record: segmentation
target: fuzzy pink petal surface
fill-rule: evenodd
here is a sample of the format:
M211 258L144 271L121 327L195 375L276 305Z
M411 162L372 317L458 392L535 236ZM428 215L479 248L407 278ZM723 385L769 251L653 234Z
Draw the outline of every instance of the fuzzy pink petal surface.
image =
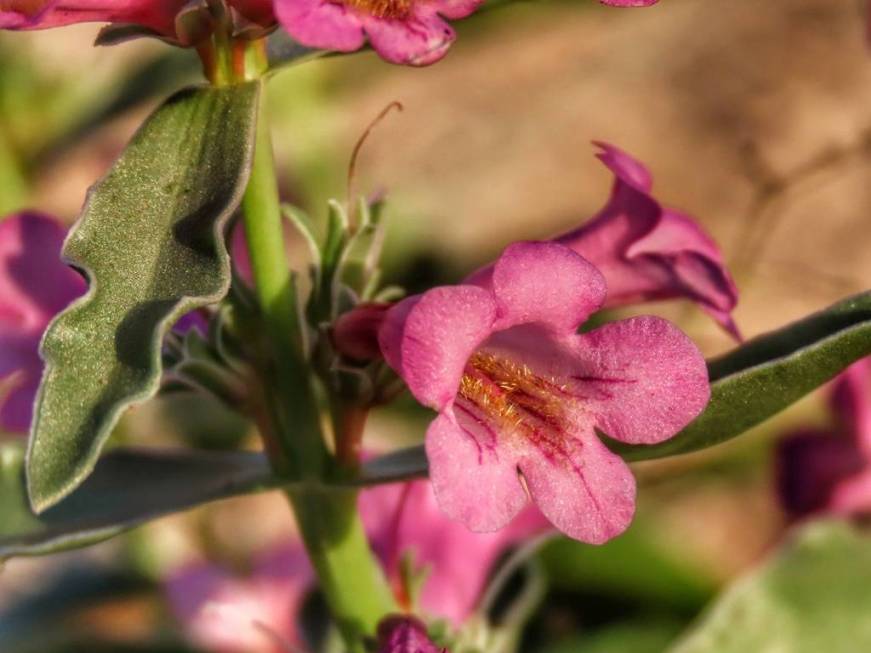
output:
M520 461L520 468L532 499L542 512L559 530L575 539L592 544L601 544L623 532L631 522L635 505L635 481L626 463L618 456L609 451L591 431L572 434L572 442L567 442L559 455L548 455L539 448L530 447Z
M567 247L556 243L542 242L519 242L506 248L494 266L491 284L498 308L499 316L497 328L504 329L517 324L540 323L561 332L572 332L604 303L606 293L605 280L594 266Z
M711 395L705 358L692 341L676 327L666 320L650 316L642 316L607 324L579 337L581 343L578 349L579 357L588 357L588 374L579 379L582 388L596 390L587 401L588 409L596 415L596 425L614 439L633 444L651 444L670 438L696 417L705 407Z
M348 52L357 50L365 44L365 37L361 18L356 12L340 3L327 0L275 0L275 15L282 26L297 42L309 47Z
M37 213L22 213L7 218L0 223L0 378L15 374L14 386L0 409L0 428L17 432L27 431L31 420L33 401L42 371L42 362L37 351L42 335L52 318L87 289L82 277L60 260L60 252L66 232L65 228L51 218Z
M423 66L431 64L443 58L457 34L449 24L428 6L421 3L415 5L409 17L401 19L390 19L361 14L360 18L373 48L383 59L396 64Z
M430 477L439 506L451 518L460 522L474 532L492 532L508 524L527 504L528 498L521 485L516 472L516 460L507 449L500 447L486 425L477 424L473 419L462 416L458 420L449 412L438 416L427 429L426 450L430 466Z
M85 22L100 22L127 23L145 26L165 35L174 35L174 17L185 4L185 0L34 0L6 0L0 3L0 28L11 29L44 29Z
M440 410L452 403L467 360L482 341L492 332L496 314L496 305L490 293L476 286L461 285L435 288L421 295L404 300L389 310L379 335L379 343L388 363L405 381L413 395L424 405Z

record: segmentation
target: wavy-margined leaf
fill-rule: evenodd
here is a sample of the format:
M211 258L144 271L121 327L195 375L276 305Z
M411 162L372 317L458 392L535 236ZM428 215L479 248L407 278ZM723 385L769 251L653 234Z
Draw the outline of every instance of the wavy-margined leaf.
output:
M254 452L224 452L189 450L153 450L118 448L101 457L93 473L73 492L57 504L37 515L30 508L25 487L23 450L19 444L10 444L0 448L0 559L18 555L41 555L83 546L112 537L129 528L167 514L183 511L211 501L275 488L292 486L293 482L274 475L265 456ZM357 487L402 480L421 475L426 463L425 457L402 450L364 463L358 478L336 481L336 487Z
M811 524L795 534L784 550L762 567L741 578L717 600L698 624L668 652L673 653L748 653L752 652L825 653L854 653L871 650L871 595L868 590L871 585L871 539L845 523L823 522Z
M821 312L754 339L721 357L708 362L711 382L711 400L704 412L676 436L660 444L648 446L631 446L609 440L609 446L629 461L649 459L686 453L709 447L735 437L772 416L831 379L853 362L871 354L871 291L844 300Z
M30 501L37 511L48 508L72 491L92 470L104 441L124 409L153 395L159 385L161 339L176 319L194 308L222 299L230 284L229 261L222 235L223 224L240 202L250 169L259 84L252 83L223 89L193 88L174 95L144 124L107 175L91 189L81 217L67 239L63 253L71 263L87 272L91 284L87 295L70 306L48 328L42 347L46 368L37 402L27 466Z

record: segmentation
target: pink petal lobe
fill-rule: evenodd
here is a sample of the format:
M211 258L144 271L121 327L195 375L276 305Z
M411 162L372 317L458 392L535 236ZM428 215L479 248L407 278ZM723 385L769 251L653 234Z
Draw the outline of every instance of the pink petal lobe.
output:
M830 398L830 404L833 412L840 423L840 428L861 450L871 465L871 358L865 358L853 364L836 378Z
M674 325L660 318L644 316L607 324L579 337L578 357L587 358L587 371L575 379L591 393L586 405L596 417L596 425L611 437L624 442L636 444L652 444L669 438L693 420L704 408L709 400L710 390L705 360L693 342Z
M484 0L430 0L429 4L431 8L444 17L453 20L461 19L466 17L473 13L483 4Z
M561 331L572 332L604 303L606 293L605 280L597 269L582 257L563 245L546 242L520 242L508 246L495 264L491 284L499 310L498 328L504 329L517 324L540 323Z
M530 446L519 465L532 499L546 517L561 531L572 538L592 544L601 544L623 532L631 522L635 506L635 481L626 463L602 444L592 431L582 431L568 435L559 455Z
M380 18L368 15L360 16L372 46L384 60L397 64L424 66L442 59L457 36L449 24L430 8L415 7L409 17L401 19Z
M365 44L365 36L361 20L357 13L339 3L328 0L275 0L275 14L282 27L296 40L303 45L314 48L328 49L343 52L351 52L359 49Z
M601 141L594 141L593 144L601 150L595 155L615 176L617 180L642 193L648 193L652 190L653 181L651 173L643 163L623 150L611 144Z
M460 522L473 531L479 533L496 531L510 522L527 504L528 499L517 476L515 458L495 441L496 435L488 430L486 425L477 424L470 418L457 419L449 412L438 416L427 429L426 450L430 466L430 478L440 508L451 518Z
M393 615L385 618L380 622L377 629L378 643L377 653L446 653L430 640L424 623L412 616L406 615Z
M460 285L435 288L421 295L404 300L389 310L379 333L379 342L387 362L405 381L413 395L424 405L440 410L452 403L467 361L478 345L492 332L496 314L496 305L490 293L476 286Z

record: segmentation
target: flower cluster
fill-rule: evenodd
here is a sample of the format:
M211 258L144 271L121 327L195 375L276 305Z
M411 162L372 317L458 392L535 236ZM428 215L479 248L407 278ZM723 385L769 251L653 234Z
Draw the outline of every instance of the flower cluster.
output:
M252 24L268 30L278 22L299 43L314 48L344 52L358 51L367 42L387 62L410 65L428 65L442 58L457 36L448 21L466 18L480 7L484 0L224 0L237 25ZM178 45L196 45L184 23L187 15L207 4L206 0L126 0L119 2L108 0L9 0L0 5L0 29L43 29L84 22L101 22L136 25ZM658 0L600 0L605 4L621 7L639 7L653 5Z

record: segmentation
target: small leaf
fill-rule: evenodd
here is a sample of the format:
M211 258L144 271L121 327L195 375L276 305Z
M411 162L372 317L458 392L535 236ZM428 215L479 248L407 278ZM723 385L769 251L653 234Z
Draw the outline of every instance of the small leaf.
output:
M38 515L30 510L24 482L23 453L18 445L7 445L0 450L0 559L18 555L40 555L91 544L116 535L124 530L154 518L218 499L257 491L273 486L277 483L264 456L256 453L231 452L115 450L102 457L95 470L77 490L56 505Z
M673 647L668 649L669 653L740 653L778 651L793 653L851 653L871 650L871 625L868 589L871 584L871 539L843 522L818 522L809 525L795 534L784 550L760 568L739 579L708 610L699 623Z
M711 387L711 400L703 413L673 438L656 445L626 445L609 439L608 446L626 459L632 461L657 458L691 452L718 444L741 434L779 412L829 380L857 360L871 354L871 291L844 300L826 310L754 339L708 364Z
M222 299L230 284L230 266L222 235L223 225L239 203L250 168L259 84L253 83L224 89L202 88L185 90L170 98L144 125L106 176L91 189L81 218L68 237L63 253L72 264L86 271L91 281L89 293L62 313L47 330L42 349L47 364L37 402L27 466L31 503L38 512L50 507L78 486L93 468L101 447L125 408L152 396L159 386L162 337L179 316L193 309Z

